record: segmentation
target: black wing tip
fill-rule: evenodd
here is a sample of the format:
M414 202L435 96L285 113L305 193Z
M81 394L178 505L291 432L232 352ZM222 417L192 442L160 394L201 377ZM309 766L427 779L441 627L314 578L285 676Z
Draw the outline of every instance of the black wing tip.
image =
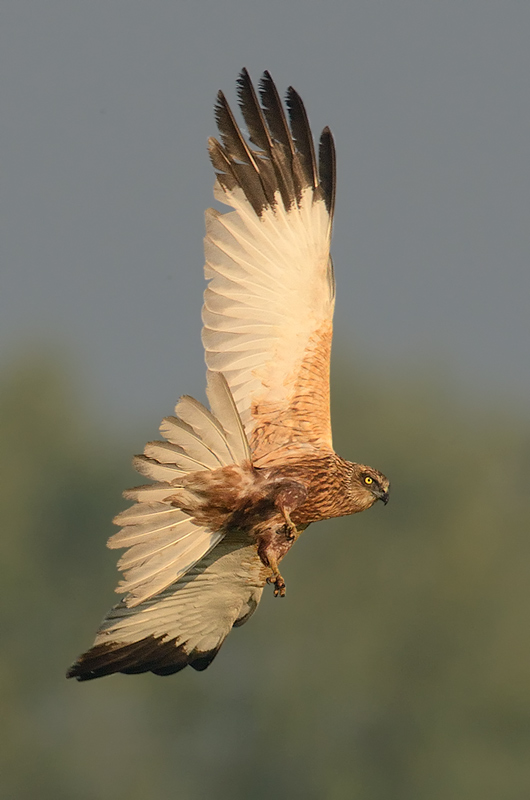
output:
M276 85L273 79L269 70L264 70L260 78L259 83L259 90L262 97L271 91L277 95L277 90Z
M245 66L240 71L236 83L238 87L243 85L244 86L249 84L252 85L252 81L249 72Z
M307 114L304 103L300 95L292 85L289 85L286 91L285 98L286 105L288 109L292 124L295 122L299 114L303 115L302 122L307 123Z
M285 103L288 111L291 128L295 125L301 109L305 112L305 108L301 98L292 85L287 88L285 95Z
M333 218L334 213L336 190L336 155L334 139L330 128L326 125L321 134L319 144L319 176L324 198L329 215Z
M274 82L268 69L263 72L258 85L260 102L247 68L242 67L236 82L238 100L248 131L248 141L259 149L251 151L241 132L223 92L219 89L215 106L215 116L222 144L212 139L209 144L210 156L222 187L229 190L236 185L240 186L258 215L267 207L274 207L278 190L287 209L300 200L303 188L312 187L316 197L324 197L328 211L332 214L334 203L335 165L333 138L327 126L321 134L318 165L314 143L305 106L298 92L291 86L287 88L285 103L289 120L287 124L283 107Z
M228 104L224 92L220 89L219 89L216 95L216 110L217 108L218 107L223 107Z
M230 110L228 102L224 93L220 89L216 96L216 101L214 107L214 112L216 123L222 135L226 124L225 120L228 113L230 116Z
M286 104L288 111L290 123L293 139L302 162L305 180L308 186L312 186L316 189L319 185L319 179L315 156L314 143L306 109L304 104L298 92L291 86L289 86L286 93Z
M236 83L238 94L240 89L246 90L245 89L249 88L254 92L254 83L247 68L243 67L240 71L237 78ZM267 89L268 87L272 87L275 92L276 90L276 86L269 70L264 70L259 79L257 85L260 92Z
M95 645L70 666L66 673L66 678L75 678L80 683L116 673L135 674L150 672L160 676L165 676L177 673L189 665L197 671L202 671L209 666L219 651L221 644L207 652L195 649L188 654L183 645L176 645L176 639L168 640L152 635L132 644L108 643Z

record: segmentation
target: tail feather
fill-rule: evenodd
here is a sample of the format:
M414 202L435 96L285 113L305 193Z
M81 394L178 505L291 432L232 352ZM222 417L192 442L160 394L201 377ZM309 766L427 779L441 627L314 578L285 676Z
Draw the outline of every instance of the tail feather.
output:
M215 469L223 465L221 459L215 450L189 427L184 421L175 416L165 417L160 426L160 431L167 440L172 444L180 447L192 458L209 468Z
M177 417L168 417L162 422L161 431L169 440L148 442L142 455L135 458L134 463L138 471L158 481L153 487L142 487L125 492L128 498L136 500L136 504L119 514L114 521L123 528L109 539L109 548L130 547L119 562L119 567L125 574L116 591L129 593L124 600L129 607L135 606L174 583L221 540L223 533L199 524L179 508L177 488L189 473L212 470L248 459L249 449L242 426L225 380L221 374L209 373L208 378L209 394L216 416L193 398L183 396L175 408Z
M166 482L158 483L143 485L123 491L123 497L128 500L136 501L138 504L143 503L149 505L165 501L168 497L168 487ZM134 506L131 508L137 508L140 506Z
M180 400L175 409L178 416L182 421L188 424L207 446L211 451L215 452L218 459L223 466L234 462L233 456L228 445L226 434L224 427L201 403L188 396L184 396Z
M222 419L227 443L234 463L241 464L252 459L249 444L233 396L223 375L209 370L207 377L207 395L212 411L218 419Z
M143 476L159 482L164 482L168 485L174 482L178 483L179 479L187 473L175 465L163 464L153 459L148 458L144 455L138 455L133 458L133 467Z
M186 473L208 469L212 468L203 460L199 460L193 457L187 452L185 448L165 441L151 441L146 444L144 450L144 455L148 458L162 464L176 465L181 470ZM220 464L216 463L213 467L213 469L217 468Z

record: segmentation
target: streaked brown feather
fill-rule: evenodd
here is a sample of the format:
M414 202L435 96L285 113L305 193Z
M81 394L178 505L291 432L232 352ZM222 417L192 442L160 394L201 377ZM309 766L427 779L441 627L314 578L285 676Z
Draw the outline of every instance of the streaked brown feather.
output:
M332 338L332 322L324 324L308 343L304 358L300 366L293 392L293 399L288 407L276 405L269 401L260 402L258 398L252 406L252 416L257 421L252 433L251 444L254 462L258 467L270 464L281 464L292 459L297 460L301 458L301 449L309 452L321 451L324 455L332 451L332 439L330 415L329 375Z

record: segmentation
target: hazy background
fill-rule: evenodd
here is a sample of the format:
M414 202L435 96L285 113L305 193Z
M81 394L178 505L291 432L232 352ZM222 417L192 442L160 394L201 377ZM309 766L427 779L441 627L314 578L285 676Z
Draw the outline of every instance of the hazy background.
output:
M469 383L510 396L530 390L529 328L530 178L530 5L521 2L385 0L310 2L164 2L50 1L1 3L0 16L2 209L0 242L2 265L0 337L4 362L21 344L46 335L68 342L108 419L162 413L177 393L202 390L204 380L200 341L203 211L212 201L212 172L206 153L206 139L214 130L212 106L220 86L233 101L236 75L245 65L256 80L264 69L270 69L282 93L291 82L304 97L315 132L330 124L338 147L338 199L333 249L339 287L336 322L337 338L383 369L399 361L443 359Z
M0 8L0 450L3 532L0 557L3 717L0 773L4 797L96 798L286 798L402 800L526 800L530 792L529 569L530 395L530 221L530 5L524 2L367 0L363 2L213 2L4 0ZM303 95L315 133L329 123L338 148L338 191L333 253L338 281L334 374L334 433L338 451L388 472L395 486L391 504L361 517L314 527L284 564L289 594L283 602L267 598L251 623L231 636L209 671L166 678L118 676L82 686L63 680L64 667L86 646L113 596L115 555L103 549L124 487L136 481L127 464L183 392L203 397L204 369L200 335L203 211L212 201L212 171L205 153L217 88L234 101L236 73L245 65L255 79L269 68L282 94L290 83Z

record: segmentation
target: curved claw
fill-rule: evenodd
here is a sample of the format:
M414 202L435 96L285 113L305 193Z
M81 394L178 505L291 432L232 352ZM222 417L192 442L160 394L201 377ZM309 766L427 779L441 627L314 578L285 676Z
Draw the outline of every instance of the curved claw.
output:
M266 579L268 584L274 585L274 597L284 597L286 593L286 585L284 580L280 573L277 574Z

